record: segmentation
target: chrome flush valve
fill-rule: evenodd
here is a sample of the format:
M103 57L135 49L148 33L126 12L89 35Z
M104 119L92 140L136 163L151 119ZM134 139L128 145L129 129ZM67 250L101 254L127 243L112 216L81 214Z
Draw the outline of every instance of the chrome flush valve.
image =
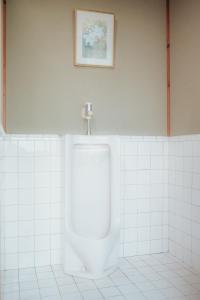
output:
M81 114L83 119L87 120L87 135L91 135L91 120L93 116L93 110L92 103L88 102L87 103L86 102L82 108L82 110Z

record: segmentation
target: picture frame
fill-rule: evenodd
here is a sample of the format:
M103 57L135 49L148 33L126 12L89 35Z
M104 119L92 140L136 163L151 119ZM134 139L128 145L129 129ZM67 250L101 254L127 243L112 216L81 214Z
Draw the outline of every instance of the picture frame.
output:
M115 16L113 13L97 11L93 10L87 10L75 9L74 30L74 66L107 67L114 68L114 57L115 35Z

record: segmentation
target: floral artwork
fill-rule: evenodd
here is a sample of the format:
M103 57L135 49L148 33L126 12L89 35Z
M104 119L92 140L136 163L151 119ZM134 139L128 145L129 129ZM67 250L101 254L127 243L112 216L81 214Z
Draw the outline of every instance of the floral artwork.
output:
M83 57L88 57L97 58L101 59L102 58L106 59L107 49L106 37L107 31L107 27L106 23L100 20L93 21L89 19L87 19L83 27L82 40L83 38L82 45L82 51Z
M86 11L76 10L76 40L75 38L76 45L76 49L75 65L84 65L91 66L89 65L98 66L113 66L114 29L114 15L112 14L95 12L91 11Z

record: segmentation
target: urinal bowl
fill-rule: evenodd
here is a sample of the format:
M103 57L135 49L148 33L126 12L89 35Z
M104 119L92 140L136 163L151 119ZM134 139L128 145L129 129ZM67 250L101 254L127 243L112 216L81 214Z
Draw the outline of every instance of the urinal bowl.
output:
M64 266L65 272L70 274L88 278L99 278L105 276L113 271L116 267L119 254L120 216L120 179L119 172L120 168L119 141L119 137L71 136L65 137L65 223L64 246Z

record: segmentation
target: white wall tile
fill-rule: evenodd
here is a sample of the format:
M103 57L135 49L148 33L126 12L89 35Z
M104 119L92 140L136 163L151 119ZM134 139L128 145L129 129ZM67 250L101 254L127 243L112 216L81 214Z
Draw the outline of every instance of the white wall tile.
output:
M19 189L18 194L18 204L21 205L34 205L34 194L33 189Z
M138 255L138 242L133 242L129 243L124 243L123 247L124 251L123 256L126 256L124 257L129 256Z
M62 251L59 250L61 249L57 249L55 250L51 250L50 257L50 261L52 265L57 265L61 263L62 259Z
M4 228L3 233L4 237L14 237L18 236L18 222L13 222L5 221L4 224Z
M46 188L35 188L35 202L39 204L40 202L40 204L45 203L49 203L51 201L52 197L51 189L48 187L44 187Z
M60 249L62 248L62 235L58 234L53 234L55 235L51 235L50 245L51 249L51 250Z
M3 170L1 171L8 173L14 173L18 172L18 158L16 157L5 157L3 160Z
M138 214L127 214L123 216L124 218L124 226L125 228L136 227L138 226Z
M50 220L48 219L46 220L36 220L35 223L35 235L46 235L50 234ZM58 222L59 220L59 224L61 223L59 219Z
M135 228L127 228L129 229L125 229L124 232L124 240L126 243L129 242L137 241L138 239L138 230Z
M47 251L41 251L35 252L35 266L37 266L50 265L51 261L51 254L50 250L45 250Z
M8 157L13 156L17 156L18 154L18 142L16 141L12 141L12 140L8 138L8 139L4 141L4 154Z
M138 254L140 255L144 255L148 253L158 253L157 249L153 249L151 250L150 246L151 242L150 240L148 241L143 241L138 243Z
M35 236L35 249L36 251L49 250L50 248L50 236L48 235L42 235L38 236Z
M138 229L138 241L140 242L145 241L149 241L150 239L150 227L142 227Z
M18 173L2 173L2 180L0 180L0 183L1 181L3 187L6 189L17 189L18 187Z
M6 222L10 221L14 222L12 221L17 221L18 219L18 206L16 205L11 205L7 206L7 204L4 209L5 211L5 220Z
M23 221L20 220L18 225L19 227L19 236L29 236L34 235L34 221L32 218L31 220Z
M35 218L39 220L42 219L49 219L50 217L50 204L46 203L48 204L36 204L35 207Z
M150 245L150 251L153 253L159 253L163 252L163 241L161 240L151 240Z
M61 262L61 242L63 238L63 198L64 194L63 181L63 139L56 136L37 136L14 135L4 137L0 142L0 158L1 162L0 173L0 185L2 216L1 224L2 230L4 267L8 269L18 267L23 268ZM168 171L167 167L168 161L168 140L163 137L121 137L121 144L121 225L121 255L127 256L160 252L161 242L163 251L168 251L168 220L166 216L168 212L168 205L166 188L168 183ZM183 180L188 187L191 183L191 177L185 174ZM184 154L191 153L186 144ZM193 202L197 202L197 195L192 195ZM184 165L189 171L189 159ZM195 236L197 230L194 226L193 232ZM160 242L151 244L153 239Z
M24 236L26 237L21 237L18 239L19 245L19 252L33 252L34 250L34 236Z
M39 173L35 173L35 187L38 188L47 188L51 186L51 178L52 176L50 172L37 172Z
M26 221L33 220L34 218L34 205L19 205L18 209L19 213L19 220L22 221Z
M28 268L34 266L35 258L35 254L34 252L30 252L26 253L20 252L18 258L19 264L19 268Z
M5 259L3 259L4 263L4 267L6 270L11 269L17 269L19 267L18 254L19 253L14 253L16 254L4 254L3 258Z
M5 189L7 190L2 190L1 197L1 203L5 205L18 205L18 189Z
M170 252L175 255L191 267L193 267L199 271L200 271L200 265L198 262L200 251L200 236L199 232L200 228L200 207L199 203L200 189L200 159L199 161L200 153L200 148L199 137L198 135L194 136L186 136L180 137L178 142L178 136L169 142L169 221L169 228ZM175 175L173 177L173 170Z
M34 178L33 173L19 173L19 189L24 189L33 188L34 186Z
M28 156L32 156L34 153L34 142L31 140L25 140L27 139L23 140L24 139L20 140L20 138L18 141L19 157Z
M30 172L30 173L34 172L34 158L32 157L28 157L24 156L20 157L20 155L18 160L19 162L19 172L23 173L27 173Z
M14 253L18 253L18 238L16 237L14 238L5 238L5 253L9 254Z

